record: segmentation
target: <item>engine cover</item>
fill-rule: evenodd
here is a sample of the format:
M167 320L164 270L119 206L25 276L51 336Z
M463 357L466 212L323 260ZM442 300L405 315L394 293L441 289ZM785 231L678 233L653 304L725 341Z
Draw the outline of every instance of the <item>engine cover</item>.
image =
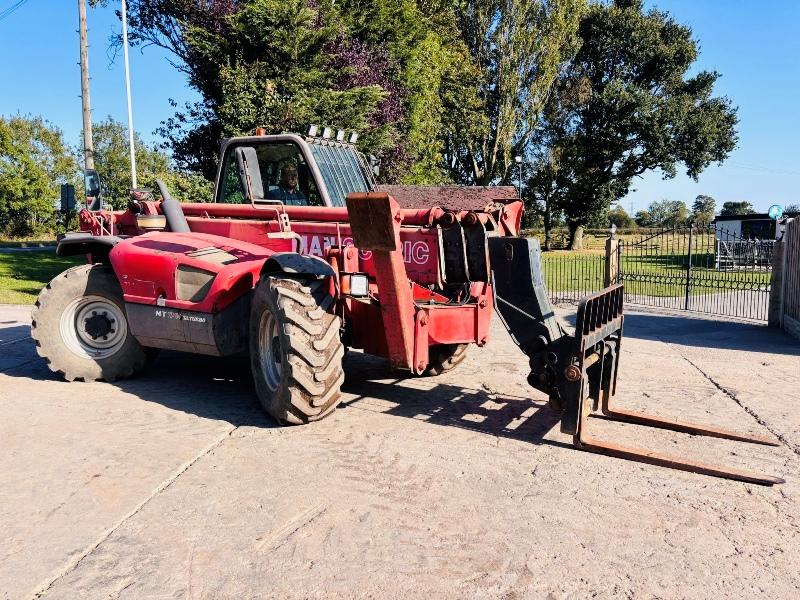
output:
M197 233L153 232L119 242L109 254L109 259L121 285L126 302L200 312L212 313L221 310L252 289L257 281L264 262L274 253L260 246L223 237Z
M117 244L109 254L109 259L121 285L131 332L143 346L216 355L245 354L247 346L251 291L258 280L265 261L272 255L272 251L252 244L218 236L195 233L154 232L125 240Z

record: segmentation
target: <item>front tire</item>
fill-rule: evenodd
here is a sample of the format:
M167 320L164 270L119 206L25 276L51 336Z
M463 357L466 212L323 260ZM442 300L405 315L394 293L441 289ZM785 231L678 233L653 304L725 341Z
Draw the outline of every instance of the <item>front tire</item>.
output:
M32 312L31 334L36 343L38 354L47 361L49 368L69 381L80 379L87 381L105 380L112 381L132 376L142 370L148 362L148 354L129 331L122 292L113 270L108 266L97 264L76 266L55 277L40 293Z
M325 280L303 280L279 276L264 276L255 289L250 320L250 346L251 368L259 401L266 412L282 424L302 424L322 419L333 411L341 400L341 385L344 379L342 364L344 348L340 338L340 318L327 312L334 299L328 294Z

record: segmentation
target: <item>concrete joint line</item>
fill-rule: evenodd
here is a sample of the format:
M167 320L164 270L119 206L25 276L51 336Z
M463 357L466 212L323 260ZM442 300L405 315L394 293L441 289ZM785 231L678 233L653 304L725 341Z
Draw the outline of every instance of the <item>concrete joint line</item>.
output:
M11 365L11 366L0 369L0 373L18 368L26 365L30 363L42 359L37 356L34 358L32 358L17 364Z
M0 346L4 346L30 339L32 338L29 336L24 336L22 337L13 339L2 342L0 342Z
M668 342L663 342L671 347L689 364L693 367L706 379L720 391L735 402L741 408L748 414L754 418L757 423L765 428L783 444L797 455L800 456L800 448L794 445L783 435L771 427L767 422L729 390L720 384L689 358L675 345Z
M328 506L324 504L318 504L290 519L282 526L270 534L265 536L255 548L260 551L267 547L270 551L274 551L286 544L293 535L323 515L327 511Z
M46 594L58 581L75 570L81 562L110 537L113 533L144 508L154 498L173 484L176 480L199 460L217 448L239 428L235 425L187 462L182 465L169 477L158 486L141 502L133 509L100 535L96 540L91 543L79 554L71 560L47 581L39 585L31 595L33 599L40 598Z

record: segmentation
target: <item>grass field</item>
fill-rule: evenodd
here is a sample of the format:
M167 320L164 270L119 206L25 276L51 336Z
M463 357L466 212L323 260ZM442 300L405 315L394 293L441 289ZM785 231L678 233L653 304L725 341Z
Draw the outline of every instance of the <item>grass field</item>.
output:
M668 297L676 297L685 295L686 255L665 253L640 256L623 256L620 267L623 274L627 274L624 282L628 294ZM603 288L604 275L604 253L597 250L579 252L557 251L542 253L542 259L546 284L550 292L568 297L577 297ZM733 289L768 289L771 275L768 271L720 271L713 268L713 255L698 254L693 257L692 268L694 286L692 290L693 295L711 294Z
M86 261L84 256L64 258L56 257L52 251L33 252L0 253L0 303L17 304L33 304L41 288L55 276L70 267Z
M33 304L41 288L57 274L74 265L83 262L84 257L58 258L51 251L0 253L0 303ZM542 260L547 288L553 294L576 300L589 293L603 288L604 272L604 253L599 250L586 250L581 252L555 251L542 253ZM684 296L685 256L666 253L622 258L622 272L630 274L625 282L627 293L663 297ZM707 255L697 254L693 262L694 282L693 295L711 294L727 289L766 289L770 282L770 272L736 271L719 271L707 268L709 261Z
M0 248L22 248L50 246L55 246L56 243L56 239L33 238L27 239L27 238L11 240L0 238Z

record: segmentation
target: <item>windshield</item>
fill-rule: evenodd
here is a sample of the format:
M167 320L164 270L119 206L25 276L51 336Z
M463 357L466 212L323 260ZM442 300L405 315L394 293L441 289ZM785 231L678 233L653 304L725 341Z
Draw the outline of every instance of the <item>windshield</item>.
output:
M223 203L248 203L242 189L235 154L237 148L248 149L256 155L258 166L257 175L260 180L256 185L266 199L280 201L286 205L300 205L321 206L323 203L312 174L298 145L293 142L280 142L263 143L231 145L227 151L222 176L220 194L217 201Z
M371 191L363 173L354 147L341 145L311 143L309 146L319 169L328 192L333 206L344 206L344 200L348 193L355 192L366 192Z

